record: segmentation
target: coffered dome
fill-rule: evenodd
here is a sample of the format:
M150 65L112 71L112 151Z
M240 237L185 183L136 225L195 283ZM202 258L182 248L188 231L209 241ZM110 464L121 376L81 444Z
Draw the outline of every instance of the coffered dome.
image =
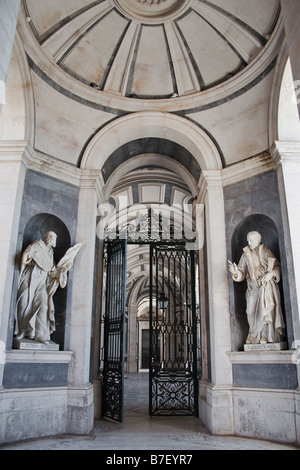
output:
M23 0L23 12L42 52L54 65L82 86L90 86L105 94L120 97L142 99L165 99L191 95L207 90L224 83L250 65L266 45L275 26L279 11L280 0L250 0L157 0L45 0L41 2L34 0Z

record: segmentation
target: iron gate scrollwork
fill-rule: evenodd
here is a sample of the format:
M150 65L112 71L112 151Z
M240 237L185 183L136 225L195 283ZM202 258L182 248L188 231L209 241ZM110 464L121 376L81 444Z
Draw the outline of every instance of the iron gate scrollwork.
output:
M107 245L107 276L106 299L106 305L104 321L104 357L102 374L103 380L102 397L102 415L115 421L119 422L123 422L124 397L124 340L125 318L126 290L126 265L127 243L125 239L120 241L110 242Z
M199 326L196 311L195 286L195 252L186 250L185 244L164 245L152 243L150 257L150 276L151 280L150 299L150 352L151 362L150 367L149 410L150 416L190 416L198 416L198 372L197 351L199 346L197 342L197 333L199 333Z

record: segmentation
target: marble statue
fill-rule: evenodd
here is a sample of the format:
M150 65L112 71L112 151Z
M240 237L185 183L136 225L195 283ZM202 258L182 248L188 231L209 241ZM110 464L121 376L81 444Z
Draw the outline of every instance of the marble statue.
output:
M259 232L253 231L247 234L247 239L248 245L244 249L238 265L229 261L229 269L232 275L233 281L240 282L246 279L247 283L246 299L247 307L246 311L249 328L246 344L256 344L279 343L282 341L285 327L282 313L278 283L280 280L280 265L272 252L261 243L261 236Z
M69 249L56 266L54 262L53 250L56 246L57 234L49 230L45 236L45 241L38 240L28 246L22 254L20 274L18 287L15 330L15 335L18 340L25 338L31 339L41 343L48 344L50 340L50 336L55 330L55 312L53 298L58 286L65 287L67 283L67 272L71 269L74 259L82 244L78 244Z

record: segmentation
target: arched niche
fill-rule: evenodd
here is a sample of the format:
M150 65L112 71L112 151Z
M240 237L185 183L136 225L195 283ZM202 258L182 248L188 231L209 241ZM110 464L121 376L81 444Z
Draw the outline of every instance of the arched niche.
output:
M71 244L70 234L65 224L57 217L53 215L45 213L35 215L27 223L24 231L22 247L22 253L27 246L35 241L40 239L44 240L45 234L49 231L54 231L57 236L57 244L54 250L54 260L56 264L64 255ZM64 350L65 336L65 331L67 311L68 284L63 290L59 286L53 298L55 307L55 316L56 330L51 336L51 340L60 345L60 350Z
M254 214L247 217L240 222L235 229L232 236L231 242L232 258L234 262L238 263L243 253L243 248L247 246L247 234L252 231L256 231L260 233L262 237L261 241L267 248L271 250L278 261L280 262L279 240L277 227L273 220L264 214ZM245 295L247 287L246 281L241 282L234 282L234 312L232 320L232 332L233 336L232 341L234 350L242 350L247 337L249 327L246 312L246 302ZM281 280L279 284L281 295L281 301L283 313L284 313L283 290Z

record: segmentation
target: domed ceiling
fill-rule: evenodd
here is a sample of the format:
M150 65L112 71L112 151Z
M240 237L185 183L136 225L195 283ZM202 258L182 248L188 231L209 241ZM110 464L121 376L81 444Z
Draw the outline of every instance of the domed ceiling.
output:
M190 95L212 88L227 81L249 65L265 46L274 28L279 12L279 0L163 0L42 0L23 0L24 13L37 41L47 57L66 74L85 86L91 86L100 92L128 98L164 99Z

